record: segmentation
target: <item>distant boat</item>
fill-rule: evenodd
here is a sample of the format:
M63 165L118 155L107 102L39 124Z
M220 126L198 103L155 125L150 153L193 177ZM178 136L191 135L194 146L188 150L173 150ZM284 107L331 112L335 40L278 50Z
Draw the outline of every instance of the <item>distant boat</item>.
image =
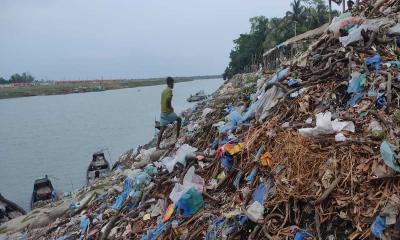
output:
M108 176L110 173L110 165L106 159L104 153L102 152L98 152L93 154L92 159L88 167L87 172L87 184L89 184L95 180L101 177Z
M8 221L15 218L26 214L25 210L13 202L5 198L0 194L0 224Z
M95 88L95 91L100 92L101 91L105 91L106 90L103 86L99 85L98 84Z
M190 97L186 100L189 102L194 102L201 101L207 98L207 96L203 90L201 91L200 91L194 94L195 95L190 95Z
M34 185L33 191L31 199L31 208L32 210L37 207L41 206L49 202L54 198L55 198L54 193L54 189L52 184L50 180L46 174L45 178L43 178L35 180Z

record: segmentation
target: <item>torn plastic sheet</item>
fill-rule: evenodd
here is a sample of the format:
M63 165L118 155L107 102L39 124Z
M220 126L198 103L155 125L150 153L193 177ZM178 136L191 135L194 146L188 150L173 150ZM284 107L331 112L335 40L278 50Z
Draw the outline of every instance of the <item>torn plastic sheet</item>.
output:
M258 101L259 101L257 106L255 110L255 117L257 121L262 121L270 114L270 110L279 102L279 97L283 97L284 93L276 86L273 86L265 92Z
M191 146L187 144L183 144L176 152L176 153L175 157L167 157L162 160L163 165L165 166L170 173L173 171L174 167L178 162L185 166L186 166L186 157L189 155L195 155L195 153L197 150L197 148L191 147Z
M394 152L395 146L386 141L384 141L381 143L380 150L381 156L387 166L389 166L389 167L397 172L400 172L400 166L396 160L395 158L395 154Z
M312 128L303 128L298 130L301 136L317 136L321 134L329 134L338 133L342 131L346 131L355 132L355 126L353 122L347 121L342 122L336 119L333 121L331 121L331 112L327 111L328 112L316 114L316 127Z
M193 188L200 192L203 192L205 183L203 178L202 178L198 175L195 174L195 168L193 165L187 172L184 177L183 181L183 185L179 183L176 183L169 196L172 201L176 204L178 202L182 195L186 193L189 189Z
M371 231L375 238L380 238L383 233L383 232L386 228L384 220L381 216L377 216L371 226Z
M339 40L345 48L346 47L352 43L359 41L363 39L361 32L364 30L365 31L369 30L372 31L377 32L381 26L393 23L393 21L382 18L380 19L367 19L364 23L359 26L355 25L350 29L347 36L341 37L340 36Z

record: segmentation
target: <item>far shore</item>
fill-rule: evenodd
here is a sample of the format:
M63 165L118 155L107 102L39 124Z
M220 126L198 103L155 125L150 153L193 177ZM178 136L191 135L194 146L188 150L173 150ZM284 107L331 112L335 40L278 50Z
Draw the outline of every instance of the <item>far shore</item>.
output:
M27 86L22 86L2 88L0 87L0 99L14 98L23 97L36 96L57 95L77 93L91 92L111 90L127 88L132 88L139 87L160 85L165 83L164 78L153 78L151 79L137 79L129 80L87 81L70 81L72 82L65 81L60 84L37 85ZM175 77L175 80L177 83L197 80L214 79L221 78L221 75L208 75L206 76L180 77Z

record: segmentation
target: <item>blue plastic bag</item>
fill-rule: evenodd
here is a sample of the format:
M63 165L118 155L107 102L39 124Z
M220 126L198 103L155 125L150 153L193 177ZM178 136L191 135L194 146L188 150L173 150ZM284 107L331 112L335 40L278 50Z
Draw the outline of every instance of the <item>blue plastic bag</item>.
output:
M201 193L200 193L193 187L192 187L184 194L183 194L176 204L178 208L182 210L182 215L185 217L189 217L198 212L199 209L203 207L204 203L203 197Z
M372 67L373 70L380 71L381 69L382 58L381 57L379 54L377 54L372 57L366 59L365 63L367 66L368 67Z
M288 82L288 87L292 87L290 88L294 87L298 87L300 82L298 80L294 79L289 79Z
M228 116L228 118L227 116L229 122L234 126L235 126L235 127L239 125L240 122L241 124L243 117L242 119L242 115L238 112L236 111L232 111Z
M384 160L385 164L397 172L400 172L400 166L397 162L395 158L394 147L395 146L386 141L383 141L381 144L380 149L380 153L383 160Z
M80 227L81 235L84 234L84 233L87 229L90 223L90 222L89 218L85 215L83 215L80 220Z
M380 108L382 108L386 106L387 104L386 98L385 98L384 94L378 94L377 99L376 97L376 102L375 102L377 107Z
M226 108L225 110L227 113L231 113L233 109L233 105L230 103L229 103Z
M169 223L161 224L161 223L156 226L158 227L148 230L147 234L142 235L141 240L155 240L164 232L169 228L171 224L168 222Z
M248 120L251 116L253 116L258 105L258 102L255 102L250 105L250 106L247 110L242 117L242 120L240 121L244 122Z
M230 171L233 165L233 158L229 153L225 152L221 155L221 163L225 171Z
M214 220L213 220L212 224L208 227L207 232L205 238L205 240L215 240L219 239L217 238L218 233L222 228L225 222L225 217L222 216L218 218Z
M302 240L308 237L312 237L312 235L306 231L304 230L301 230L297 231L294 237L294 240Z
M264 182L261 182L257 187L254 192L253 195L253 199L254 201L258 201L260 204L264 204L266 190Z
M122 205L125 201L128 195L128 193L124 191L124 192L121 193L117 198L115 202L112 207L115 210L119 210L122 206Z
M362 99L363 97L363 93L354 93L350 99L348 101L346 105L348 107L352 107L359 103Z
M354 74L352 79L350 81L348 86L347 93L360 93L362 90L361 83L362 79L362 75L361 74L357 72L358 73L352 73Z
M289 72L289 68L286 68L276 73L273 77L269 82L269 83L273 83L277 82L281 80L287 76Z
M384 219L380 216L377 216L371 226L371 231L375 238L380 238L383 232L386 228L384 221Z
M250 184L251 184L256 176L257 174L257 167L254 167L250 173L250 174L247 175L245 179L249 185Z
M248 217L244 215L237 215L233 218L240 223L242 225L243 225L248 221Z

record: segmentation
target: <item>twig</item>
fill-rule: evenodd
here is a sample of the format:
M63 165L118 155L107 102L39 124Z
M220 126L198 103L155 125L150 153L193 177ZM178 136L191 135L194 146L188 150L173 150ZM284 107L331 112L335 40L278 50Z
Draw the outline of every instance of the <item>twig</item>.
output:
M326 190L314 203L314 205L318 205L322 203L332 192L335 188L338 183L339 183L341 179L340 176L336 178L330 185Z

